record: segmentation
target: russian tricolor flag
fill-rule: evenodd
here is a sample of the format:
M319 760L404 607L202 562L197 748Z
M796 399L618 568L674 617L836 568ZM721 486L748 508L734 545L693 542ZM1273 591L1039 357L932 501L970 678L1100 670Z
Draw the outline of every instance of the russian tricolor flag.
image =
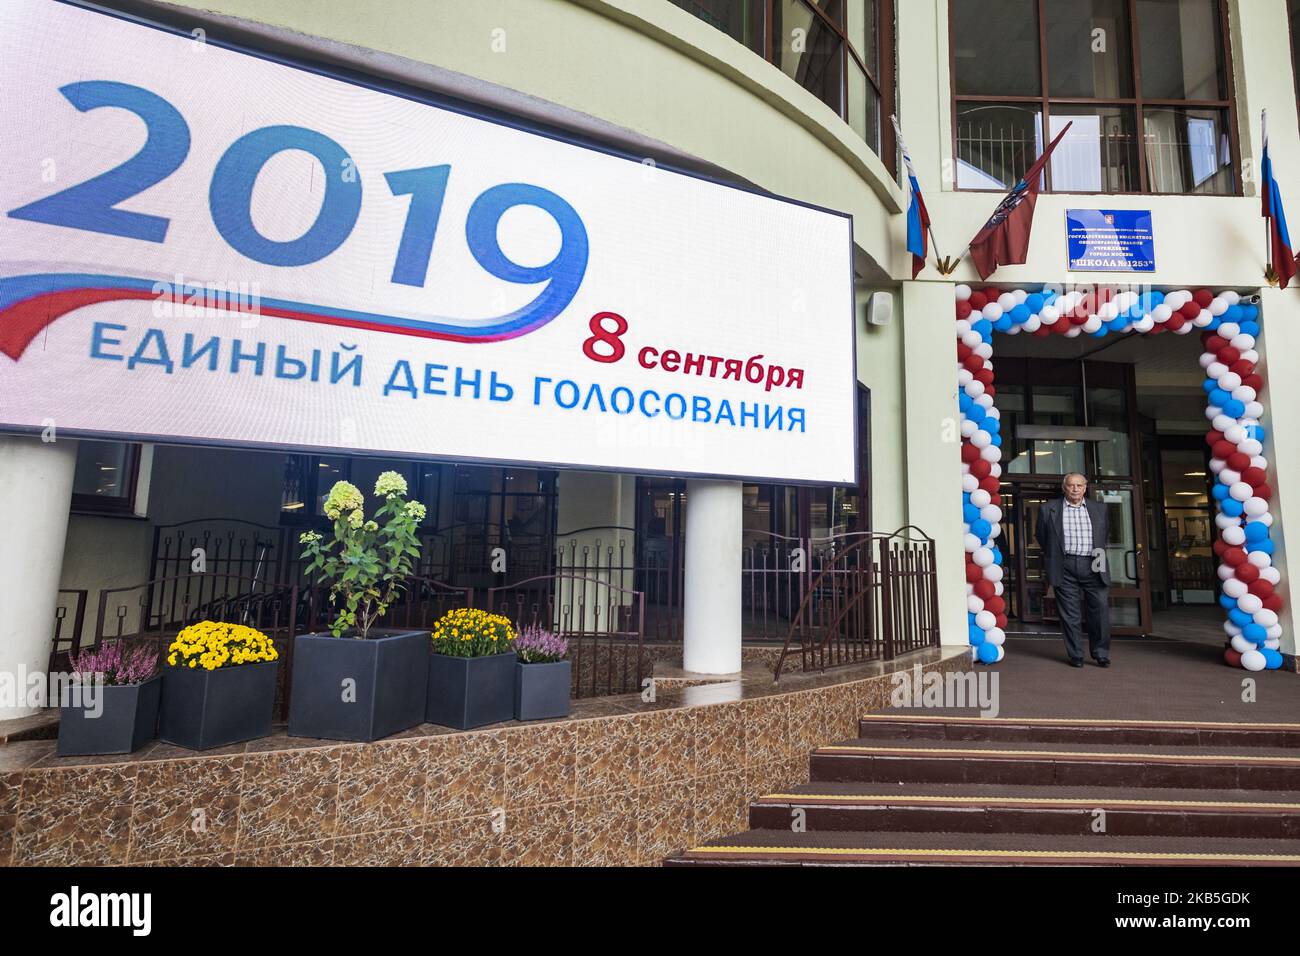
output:
M1296 258L1290 241L1281 194L1274 177L1268 145L1267 111L1263 112L1263 145L1261 178L1262 186L1262 214L1269 221L1270 241L1270 255L1273 268L1277 274L1280 287L1285 290L1297 271Z
M907 242L906 247L913 257L913 280L924 269L928 256L928 240L931 222L908 150L904 141L897 117L892 117L906 169L909 185L909 195L907 215Z

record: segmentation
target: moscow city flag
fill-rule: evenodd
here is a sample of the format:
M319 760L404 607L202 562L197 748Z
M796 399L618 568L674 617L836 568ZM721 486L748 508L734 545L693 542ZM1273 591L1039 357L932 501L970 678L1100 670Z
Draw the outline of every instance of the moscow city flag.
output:
M1262 214L1269 222L1270 242L1269 257L1272 265L1277 274L1280 288L1285 290L1297 271L1296 257L1291 244L1281 195L1274 177L1268 143L1267 112L1264 111L1262 120L1263 134L1262 167L1261 177L1262 185Z
M981 278L986 279L1002 264L1024 264L1027 260L1034 210L1040 186L1042 172L1054 150L1072 126L1072 121L1058 135L1020 181L1001 202L987 223L970 244L970 255Z
M931 222L921 191L917 177L896 116L892 120L906 169L909 185L909 196L907 214L907 240L906 247L913 257L912 275L914 280L924 268L928 257L928 239Z

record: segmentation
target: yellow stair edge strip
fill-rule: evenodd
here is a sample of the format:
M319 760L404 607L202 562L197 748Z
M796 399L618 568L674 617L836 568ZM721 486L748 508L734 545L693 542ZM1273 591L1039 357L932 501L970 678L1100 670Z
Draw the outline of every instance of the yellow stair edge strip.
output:
M913 848L861 848L717 846L692 848L687 854L815 855L820 856L855 855L932 856L957 857L1130 859L1135 860L1201 860L1224 861L1263 861L1300 863L1300 855L1236 854L1206 853L1169 853L1122 851L1008 850L927 849Z
M1226 801L1172 801L1117 798L1102 798L1091 800L1084 798L1038 798L1032 797L903 795L785 794L778 793L761 796L757 801L780 800L802 803L818 800L857 802L872 802L887 801L893 803L919 802L984 805L1003 804L1082 806L1089 808L1131 806L1195 807L1245 809L1266 809L1300 811L1300 804Z
M831 745L818 748L814 753L840 753L921 754L927 756L1028 756L1090 758L1100 760L1117 759L1130 759L1148 761L1172 760L1177 761L1189 760L1210 762L1300 764L1300 757L1254 756L1246 754L1234 755L1158 754L1071 751L984 749L905 747L886 747L839 745Z
M1259 730L1277 729L1300 730L1300 723L1274 723L1258 724L1233 722L1167 721L1097 718L1035 718L960 716L897 714L871 713L859 716L861 720L902 721L927 721L981 724L1031 724L1092 725L1116 725L1160 727Z

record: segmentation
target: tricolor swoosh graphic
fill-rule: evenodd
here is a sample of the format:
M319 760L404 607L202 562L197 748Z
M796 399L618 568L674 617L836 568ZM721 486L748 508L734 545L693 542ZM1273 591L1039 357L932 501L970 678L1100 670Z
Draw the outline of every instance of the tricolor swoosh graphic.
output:
M166 300L185 305L185 287L174 286L165 281L122 276L68 273L46 273L0 278L0 351L17 362L33 339L57 319L82 307L109 301L136 300ZM261 298L257 310L258 315L322 324L467 343L484 343L511 339L528 334L548 323L568 304L560 298L572 294L554 282L532 302L517 311L473 328L441 316L426 320L341 309L285 300ZM158 292L160 286L169 291Z

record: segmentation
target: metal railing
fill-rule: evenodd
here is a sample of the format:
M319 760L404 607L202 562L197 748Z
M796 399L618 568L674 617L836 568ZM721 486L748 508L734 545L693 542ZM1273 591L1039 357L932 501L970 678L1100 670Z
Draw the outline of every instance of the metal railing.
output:
M879 660L890 660L904 653L939 644L934 542L920 530L910 526L890 535L863 534L828 556L807 586L792 620L774 676L778 681L788 659L799 654L803 670L818 670Z

